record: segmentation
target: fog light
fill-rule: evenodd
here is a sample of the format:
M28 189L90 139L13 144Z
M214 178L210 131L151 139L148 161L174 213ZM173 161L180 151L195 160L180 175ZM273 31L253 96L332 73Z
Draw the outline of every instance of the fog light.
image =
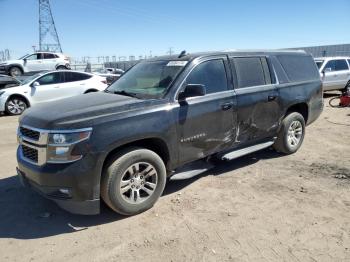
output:
M55 150L55 152L57 156L64 155L69 151L69 147L56 147Z

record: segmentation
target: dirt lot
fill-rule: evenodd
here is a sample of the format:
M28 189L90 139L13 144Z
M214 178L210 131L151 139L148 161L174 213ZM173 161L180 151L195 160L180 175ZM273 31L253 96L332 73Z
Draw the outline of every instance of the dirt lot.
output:
M350 109L334 109L327 106L319 120L307 128L307 134L302 148L294 155L282 156L268 149L221 165L213 170L191 180L173 181L168 184L164 194L154 208L142 214L132 217L123 217L115 214L104 207L101 215L91 217L72 215L61 210L56 205L32 192L21 187L15 175L16 160L15 159L17 117L0 117L0 261L137 261L233 261L350 261L350 152L349 143Z

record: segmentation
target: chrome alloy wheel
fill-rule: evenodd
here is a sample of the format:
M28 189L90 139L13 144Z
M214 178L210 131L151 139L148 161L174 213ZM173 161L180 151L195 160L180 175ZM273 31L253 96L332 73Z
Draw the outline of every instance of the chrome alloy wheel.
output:
M156 170L152 164L144 162L138 162L133 164L126 170L122 176L120 184L120 193L124 200L131 204L138 204L143 202L150 198L154 192L157 186L158 180L158 175Z
M17 67L14 67L10 69L10 75L13 76L13 77L22 75L22 74L21 70Z
M7 108L10 113L16 115L23 113L23 112L26 108L26 103L19 99L14 98L16 99L11 99L7 104Z
M288 130L288 133L287 138L288 142L291 147L296 147L299 143L302 137L303 133L303 128L301 122L297 120L296 120L292 122Z

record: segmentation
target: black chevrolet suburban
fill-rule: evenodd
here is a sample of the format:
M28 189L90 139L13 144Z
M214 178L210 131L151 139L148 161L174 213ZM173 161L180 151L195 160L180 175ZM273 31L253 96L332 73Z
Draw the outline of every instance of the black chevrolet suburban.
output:
M311 56L302 51L239 51L189 54L183 52L177 56L158 57L138 63L103 92L87 94L34 107L26 111L20 119L18 131L17 172L23 184L32 188L70 212L81 214L99 214L101 200L118 213L130 216L151 208L162 194L168 178L187 178L207 170L220 160L230 160L270 146L283 154L295 153L303 142L306 126L318 118L323 108L322 86L317 68Z

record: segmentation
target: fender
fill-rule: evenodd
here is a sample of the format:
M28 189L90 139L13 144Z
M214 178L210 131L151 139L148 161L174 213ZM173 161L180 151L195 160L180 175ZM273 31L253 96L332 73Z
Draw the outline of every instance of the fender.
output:
M70 69L70 64L68 63L65 64L60 62L61 63L58 63L55 65L56 71L59 66L63 66L67 68L68 69Z
M14 64L5 65L5 69L8 74L11 67L17 67L21 69L23 73L25 72L24 67L24 66L18 63L12 63Z
M163 146L165 151L166 156L161 156L163 159L163 157L172 159L174 157L172 153L172 149L170 147L169 143L165 142L167 141L163 136L156 134L150 134L146 135L146 133L144 136L140 137L141 136L136 136L130 137L120 140L115 141L115 142L110 144L107 149L103 152L99 161L100 163L104 163L108 156L114 151L129 145L138 144L136 143L141 143L144 141L150 140L152 139L157 140L162 143ZM154 146L155 145L150 145L150 147Z
M25 95L14 93L16 94L12 94L7 97L5 105L7 103L10 98L15 96L18 97L23 98L25 101L27 105L27 107L30 107L31 106L30 102L27 97L23 96Z

